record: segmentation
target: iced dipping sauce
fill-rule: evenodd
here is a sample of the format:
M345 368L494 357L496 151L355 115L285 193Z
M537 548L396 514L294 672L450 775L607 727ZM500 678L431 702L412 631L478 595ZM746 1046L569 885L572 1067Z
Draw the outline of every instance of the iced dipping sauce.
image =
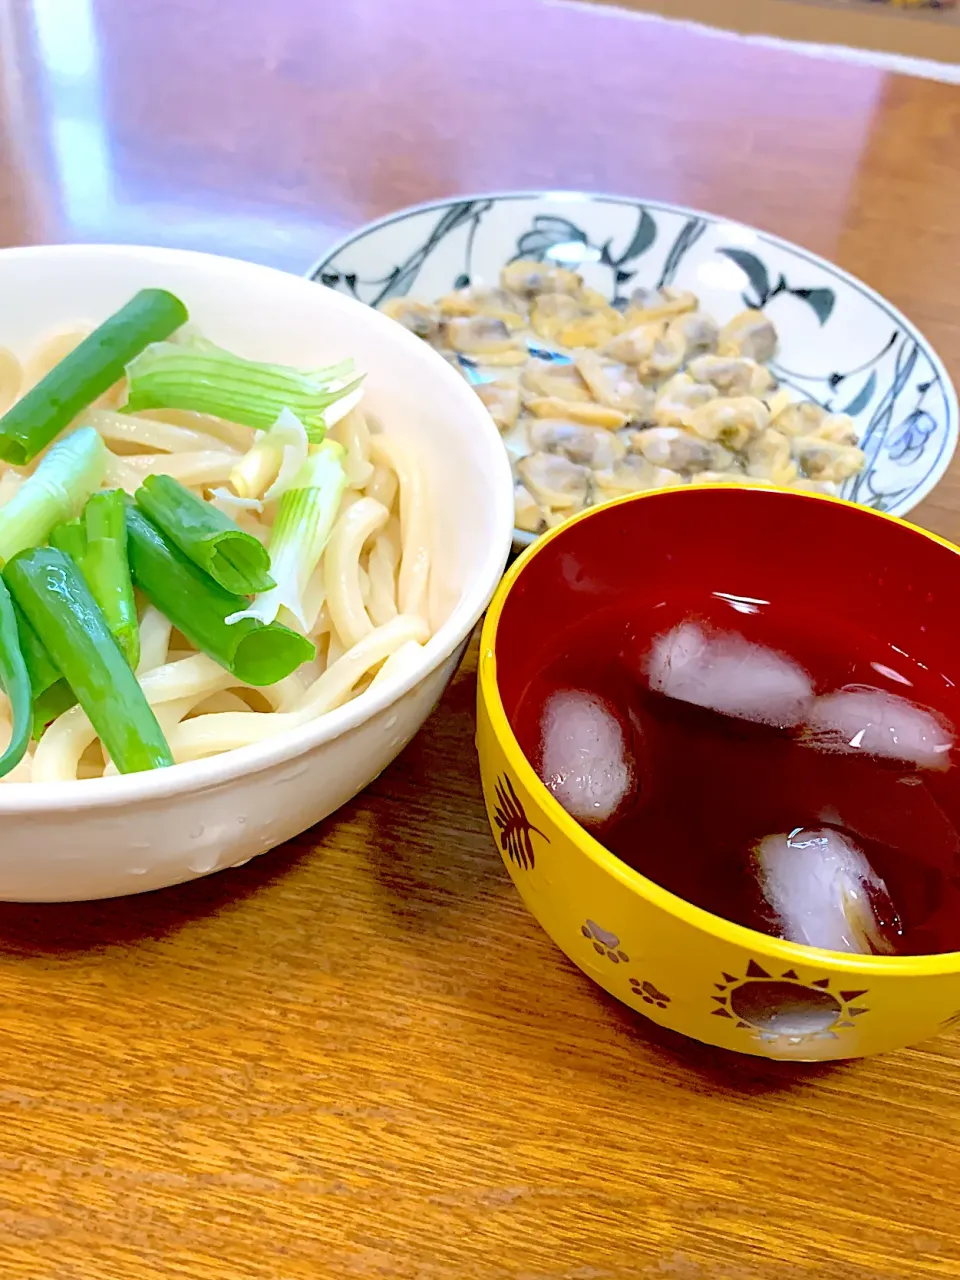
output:
M915 956L960 950L960 775L956 740L960 717L960 617L950 578L957 573L956 552L919 533L842 505L799 496L706 490L659 494L573 528L519 575L498 634L498 674L506 713L520 748L547 789L572 817L618 859L690 904L769 936L829 951L870 956Z
M664 590L638 573L635 589L617 603L579 618L555 634L517 704L512 726L525 753L556 800L618 858L685 900L736 923L808 946L863 954L922 954L960 949L960 771L956 766L953 725L960 722L960 709L952 679L864 627L819 616L787 581L764 598L732 594L721 569L714 591Z
M903 522L833 498L743 487L691 486L638 495L588 511L542 536L508 571L488 610L480 645L477 743L488 819L505 867L528 908L570 959L617 1000L671 1029L725 1049L777 1059L809 1061L867 1056L922 1041L960 1023L960 558L958 548Z

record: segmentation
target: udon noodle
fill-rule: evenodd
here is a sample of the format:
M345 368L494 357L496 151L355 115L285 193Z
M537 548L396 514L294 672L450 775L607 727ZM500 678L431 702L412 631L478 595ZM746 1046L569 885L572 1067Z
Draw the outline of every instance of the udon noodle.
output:
M316 644L316 657L272 686L254 688L190 645L156 607L138 596L140 655L136 677L164 732L177 764L240 748L301 727L374 687L407 674L417 663L433 628L429 603L432 522L424 479L414 451L357 406L327 432L345 448L346 487L327 545L305 593L306 626L283 609L279 620L307 635ZM267 544L277 504L258 502L277 474L277 457L257 471L256 491L240 503L221 491L246 453L257 447L257 433L250 428L200 414L173 410L150 410L138 415L118 412L126 397L122 382L77 418L77 425L94 426L112 454L104 487L119 487L132 494L148 475L170 475L229 515L240 528ZM53 782L109 776L117 772L79 704L55 718L3 782ZM87 335L78 331L54 335L22 363L9 351L0 349L0 415ZM0 507L7 503L41 459L22 469L0 462ZM0 751L11 734L11 706L0 692Z

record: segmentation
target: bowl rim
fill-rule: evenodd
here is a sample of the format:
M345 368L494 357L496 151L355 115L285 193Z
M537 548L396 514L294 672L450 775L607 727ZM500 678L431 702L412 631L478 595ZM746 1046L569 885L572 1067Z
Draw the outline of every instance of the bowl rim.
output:
M0 818L56 811L65 813L120 807L213 789L285 762L353 730L405 696L444 663L469 636L499 580L509 553L513 518L512 477L497 429L482 405L440 355L426 351L433 376L469 393L463 400L463 415L470 418L472 433L489 437L489 466L484 472L488 489L488 504L494 515L478 569L460 585L460 599L427 642L416 669L374 691L370 691L296 729L230 751L163 769L114 777L55 782L0 784ZM300 275L239 258L191 250L144 245L70 244L0 247L0 264L11 259L54 262L75 258L122 258L190 267L215 265L238 276L239 290L246 275L252 285L276 277L307 289L312 283ZM425 344L386 317L350 297L328 290L324 305L363 316L364 322L423 359Z
M834 274L874 304L880 306L894 322L908 332L923 350L941 379L946 402L946 445L942 463L934 466L912 496L904 514L919 505L942 479L956 451L960 432L960 404L954 383L938 351L925 335L899 308L863 280L831 260L795 242L741 220L674 202L613 193L544 189L493 191L436 198L401 208L366 223L339 239L306 273L311 281L322 284L319 276L335 257L368 235L411 216L459 203L482 201L537 200L574 204L589 203L641 206L660 212L670 212L703 219L715 224L725 223L750 232L779 248L785 249ZM525 547L533 545L546 534L534 534L514 527L513 545Z
M626 495L599 506L585 509L554 529L548 530L509 567L489 604L481 634L478 664L478 693L489 716L494 737L518 780L566 839L608 876L677 919L722 941L792 967L828 964L832 969L862 976L947 976L960 972L960 951L914 956L851 955L789 942L729 921L674 894L620 860L567 813L543 783L522 750L507 717L499 691L496 654L497 630L509 597L528 566L549 544L579 523L612 508L668 494L682 495L710 491L776 495L789 500L832 503L921 535L958 557L960 549L945 539L903 519L831 496L798 491L719 483L703 483Z

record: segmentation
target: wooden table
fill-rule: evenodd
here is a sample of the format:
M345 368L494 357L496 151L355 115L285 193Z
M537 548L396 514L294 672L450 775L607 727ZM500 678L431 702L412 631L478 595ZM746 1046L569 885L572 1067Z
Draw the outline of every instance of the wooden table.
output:
M299 1280L364 1276L401 1280L906 1280L960 1275L960 1035L880 1060L813 1069L760 1064L671 1038L608 999L562 957L520 906L486 829L473 753L474 663L469 660L426 730L368 792L312 833L243 869L160 894L88 906L0 908L0 1269L2 1280ZM561 185L673 199L751 221L836 259L904 307L960 375L960 89L643 23L616 13L517 0L8 0L0 5L0 243L89 238L166 242L243 254L301 272L341 231L402 204L450 192ZM960 536L960 471L956 468L918 515L946 536Z

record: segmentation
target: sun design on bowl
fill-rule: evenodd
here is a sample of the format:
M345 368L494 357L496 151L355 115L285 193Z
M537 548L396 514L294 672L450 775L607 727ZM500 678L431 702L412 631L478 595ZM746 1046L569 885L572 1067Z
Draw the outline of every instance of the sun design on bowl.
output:
M766 1045L777 1042L791 1046L814 1040L839 1040L837 1032L854 1027L854 1019L868 1012L868 1008L855 1003L867 990L831 991L829 977L807 983L792 969L772 975L751 958L743 978L724 972L723 981L715 984L720 995L711 997L718 1007L710 1011L714 1016L736 1020L736 1028L746 1030Z
M670 1003L670 997L657 989L651 982L637 978L631 976L629 980L632 993L647 1004L653 1005L660 1009L666 1009Z
M535 865L535 853L531 834L539 836L546 844L550 840L538 829L530 823L508 775L503 774L495 785L496 803L494 807L494 822L499 831L499 841L501 848L511 860L524 870L531 870Z
M629 956L621 949L619 936L603 928L590 918L581 927L581 934L591 942L595 951L602 956L605 955L612 963L629 962Z

